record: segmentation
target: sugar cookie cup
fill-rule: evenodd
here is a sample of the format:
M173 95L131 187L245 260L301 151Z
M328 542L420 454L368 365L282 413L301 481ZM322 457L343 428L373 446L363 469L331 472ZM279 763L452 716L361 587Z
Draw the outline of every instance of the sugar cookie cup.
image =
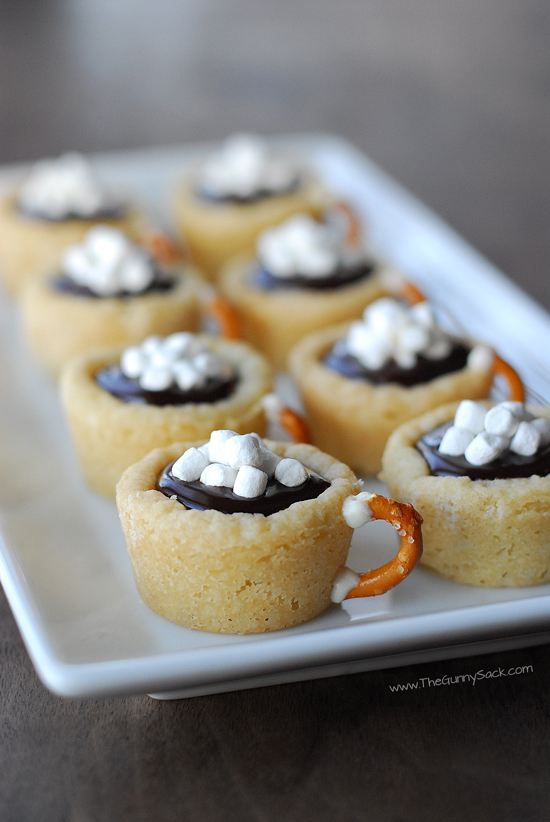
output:
M186 627L225 633L257 633L291 627L317 616L330 605L333 582L348 553L352 532L341 513L344 500L359 490L357 480L349 468L311 446L266 442L279 455L298 459L331 482L330 487L315 499L296 503L274 514L225 514L212 510L190 510L155 489L157 478L166 465L179 456L185 448L201 443L181 443L154 451L124 473L117 487L117 503L139 593L146 604L161 616Z
M128 207L120 217L108 219L103 218L91 219L70 219L55 221L27 217L17 209L17 195L12 193L0 200L0 277L6 291L13 296L18 297L25 285L39 277L46 275L55 269L65 248L82 241L89 229L98 224L105 224L120 230L132 237L137 237L143 228L145 221L143 214L134 207Z
M125 468L139 460L155 447L163 447L176 441L207 438L214 429L230 429L240 433L256 432L263 436L266 425L266 416L261 399L272 390L271 368L264 358L244 343L204 337L212 351L220 355L239 372L239 380L231 395L224 399L209 403L158 406L123 402L99 386L94 379L99 370L118 361L123 348L107 350L72 360L64 369L61 379L61 395L83 475L90 488L113 499L116 485Z
M107 346L126 346L138 343L150 335L166 336L177 331L195 331L199 328L201 310L200 295L203 282L189 266L172 273L175 285L167 291L156 291L123 297L91 297L58 291L45 279L36 280L24 289L21 302L23 325L28 345L34 355L54 379L58 378L63 367L73 358Z
M307 423L312 442L320 448L334 455L363 474L375 474L380 470L385 444L393 430L408 420L442 404L467 398L478 399L486 397L493 380L494 369L490 363L484 368L467 367L408 388L395 383L375 385L362 380L349 378L323 364L323 357L348 330L350 324L341 324L308 335L292 351L289 358L290 370L300 390L306 413Z
M305 213L319 220L330 203L330 197L318 179L310 174L304 173L299 184L288 192L272 194L250 202L226 202L207 199L196 193L195 180L192 175L175 187L172 197L174 223L190 251L192 259L207 279L216 280L221 267L228 260L241 253L253 253L257 236L266 228L280 223L294 214Z
M379 264L374 272L362 280L334 289L311 289L283 288L266 291L250 283L255 260L248 254L232 260L224 267L220 275L219 288L235 312L241 331L241 336L264 353L276 368L285 369L288 365L288 356L293 347L306 335L338 322L359 318L367 305L388 294L388 289L385 283L385 266Z
M452 403L436 409L399 427L389 439L384 455L381 477L389 486L390 492L411 503L424 518L424 554L421 563L445 578L464 584L488 587L521 587L549 582L550 573L550 476L491 480L472 480L467 477L451 477L433 476L425 460L415 446L419 438L440 424L452 420L459 403ZM532 409L536 415L550 419L550 409Z

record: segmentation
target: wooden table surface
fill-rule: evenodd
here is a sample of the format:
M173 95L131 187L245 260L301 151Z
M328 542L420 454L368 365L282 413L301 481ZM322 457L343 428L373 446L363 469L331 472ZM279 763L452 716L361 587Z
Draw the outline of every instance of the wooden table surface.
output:
M543 0L338 0L281 0L272 4L255 0L25 0L6 0L0 6L0 163L32 159L71 149L95 151L198 141L250 129L264 134L327 131L345 136L427 203L544 306L550 308L549 246L549 5ZM142 696L93 700L64 700L48 693L36 677L3 595L0 605L0 818L3 822L188 821L283 822L379 820L390 822L546 820L550 794L550 650L548 646L303 683L165 703ZM526 666L524 674L432 687L428 679ZM390 686L423 680L425 687L397 692Z

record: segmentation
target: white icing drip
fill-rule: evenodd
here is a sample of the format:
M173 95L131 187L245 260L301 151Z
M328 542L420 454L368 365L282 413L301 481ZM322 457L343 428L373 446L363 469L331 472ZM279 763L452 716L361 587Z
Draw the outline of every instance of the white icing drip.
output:
M228 197L232 196L248 198L260 193L276 194L288 190L299 181L300 171L295 162L288 157L279 153L254 135L239 134L228 139L219 150L205 161L200 171L199 186L207 193L215 197Z
M274 276L284 278L300 275L316 279L331 276L341 264L351 268L359 265L366 259L362 252L345 244L345 238L329 225L318 223L307 215L299 214L290 218L278 226L262 232L257 241L257 258L262 267Z
M98 179L86 158L77 153L68 153L56 159L42 160L35 165L19 190L18 197L19 206L24 210L45 218L57 220L75 216L82 218L91 218L107 210L117 210L123 206L123 202Z
M209 378L224 380L230 379L234 374L234 370L223 358L209 350L207 344L190 332L179 332L165 338L150 336L139 346L132 346L124 350L120 360L120 368L125 376L138 380L140 385L144 390L161 391L176 385L183 390L198 388L205 384Z
M425 302L410 306L391 298L383 298L374 302L365 309L362 320L353 322L344 340L343 347L346 352L356 357L367 369L374 370L381 369L393 359L401 367L407 369L414 367L420 354L434 360L446 358L452 349L452 338L438 326L430 306Z
M108 297L124 292L137 294L145 290L155 278L155 268L151 256L142 248L136 245L122 232L108 226L98 225L89 230L81 244L69 246L64 252L61 262L61 272L79 285L85 286L99 296Z

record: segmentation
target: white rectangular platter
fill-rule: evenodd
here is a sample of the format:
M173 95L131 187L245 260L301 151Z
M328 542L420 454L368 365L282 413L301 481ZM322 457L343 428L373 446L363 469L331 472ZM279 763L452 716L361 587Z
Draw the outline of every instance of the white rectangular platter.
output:
M150 611L137 595L115 506L89 491L81 480L55 388L27 352L14 303L0 295L0 577L32 661L44 684L57 694L78 697L147 692L166 698L191 696L420 662L550 641L550 585L521 589L483 589L453 584L419 568L401 586L382 596L332 607L319 617L297 628L253 636L231 636L192 631L170 623ZM550 317L443 223L345 141L332 136L308 135L282 140L304 154L335 190L355 204L368 226L374 248L397 265L435 301L449 308L468 332L494 345L520 372L534 395L550 398L550 376L542 356L550 347ZM158 149L96 157L100 171L135 192L157 215L166 215L165 194L174 176L205 150L205 146ZM392 529L376 522L355 533L349 564L358 570L382 564L395 550ZM0 187L5 189L21 174L22 168L0 169Z

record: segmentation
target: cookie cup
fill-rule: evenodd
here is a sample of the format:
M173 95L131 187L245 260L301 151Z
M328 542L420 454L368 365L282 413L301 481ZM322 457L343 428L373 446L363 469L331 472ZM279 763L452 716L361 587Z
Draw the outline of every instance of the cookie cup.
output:
M442 404L467 398L474 399L486 397L493 379L491 367L481 370L468 367L415 386L407 387L394 383L376 385L360 380L348 378L323 364L322 359L338 339L345 337L349 323L329 328L307 336L291 352L289 360L291 372L300 389L312 441L320 448L332 454L363 474L376 474L380 470L384 449L389 436L401 424Z
M344 498L359 491L356 478L349 468L311 446L267 442L268 447L280 455L298 459L332 483L317 499L295 503L285 510L269 515L190 510L154 489L162 469L194 443L182 443L154 451L124 473L117 487L117 503L139 593L146 604L161 616L186 627L224 633L258 633L290 627L315 617L329 606L333 582L340 567L345 563L353 532L341 515Z
M265 229L278 224L297 213L307 214L318 220L330 203L330 198L323 186L313 175L307 175L299 186L287 193L271 195L249 203L225 203L200 197L195 192L195 182L191 177L181 183L173 193L173 212L175 224L191 253L192 259L208 279L215 280L222 265L229 259L242 252L254 253L256 237Z
M239 380L232 394L227 398L211 403L156 406L147 404L127 403L115 397L98 385L94 378L99 370L118 361L122 352L121 348L107 350L75 359L66 366L61 377L61 395L83 475L91 488L110 498L114 498L116 484L125 469L142 458L154 448L166 446L176 441L208 438L213 429L230 429L242 434L254 431L263 436L266 426L265 413L261 404L261 398L272 390L271 370L264 358L245 344L208 337L208 343L211 350L221 355L239 371Z
M424 546L422 564L448 579L465 584L489 587L520 587L545 583L550 579L550 476L491 480L472 480L467 477L433 477L426 462L414 445L421 436L446 421L453 419L458 403L452 403L439 408L401 426L390 437L384 455L381 477L388 485L391 493L412 504L424 518L423 532ZM533 409L538 416L550 417L550 409Z
M61 255L67 246L80 243L89 229L98 224L106 225L122 231L132 237L138 236L144 225L144 218L140 210L129 207L121 217L113 219L73 219L58 221L41 220L37 218L26 217L19 212L16 206L16 195L12 194L0 200L0 277L7 292L13 296L19 296L24 286L38 277L47 275L57 268Z
M263 290L250 283L255 260L250 256L240 256L227 264L221 272L219 287L233 308L237 316L242 337L264 352L275 367L285 369L291 349L307 334L345 320L359 319L366 305L388 294L384 272L388 270L381 266L365 279L340 288L323 290L287 288Z
M154 334L165 336L180 331L197 331L200 320L200 299L201 280L190 270L183 270L177 277L175 286L171 290L121 298L113 297L89 297L56 291L45 278L28 285L23 291L21 303L24 330L29 347L37 359L47 370L52 378L57 379L64 365L77 356L108 346L126 346L140 343L148 336Z

